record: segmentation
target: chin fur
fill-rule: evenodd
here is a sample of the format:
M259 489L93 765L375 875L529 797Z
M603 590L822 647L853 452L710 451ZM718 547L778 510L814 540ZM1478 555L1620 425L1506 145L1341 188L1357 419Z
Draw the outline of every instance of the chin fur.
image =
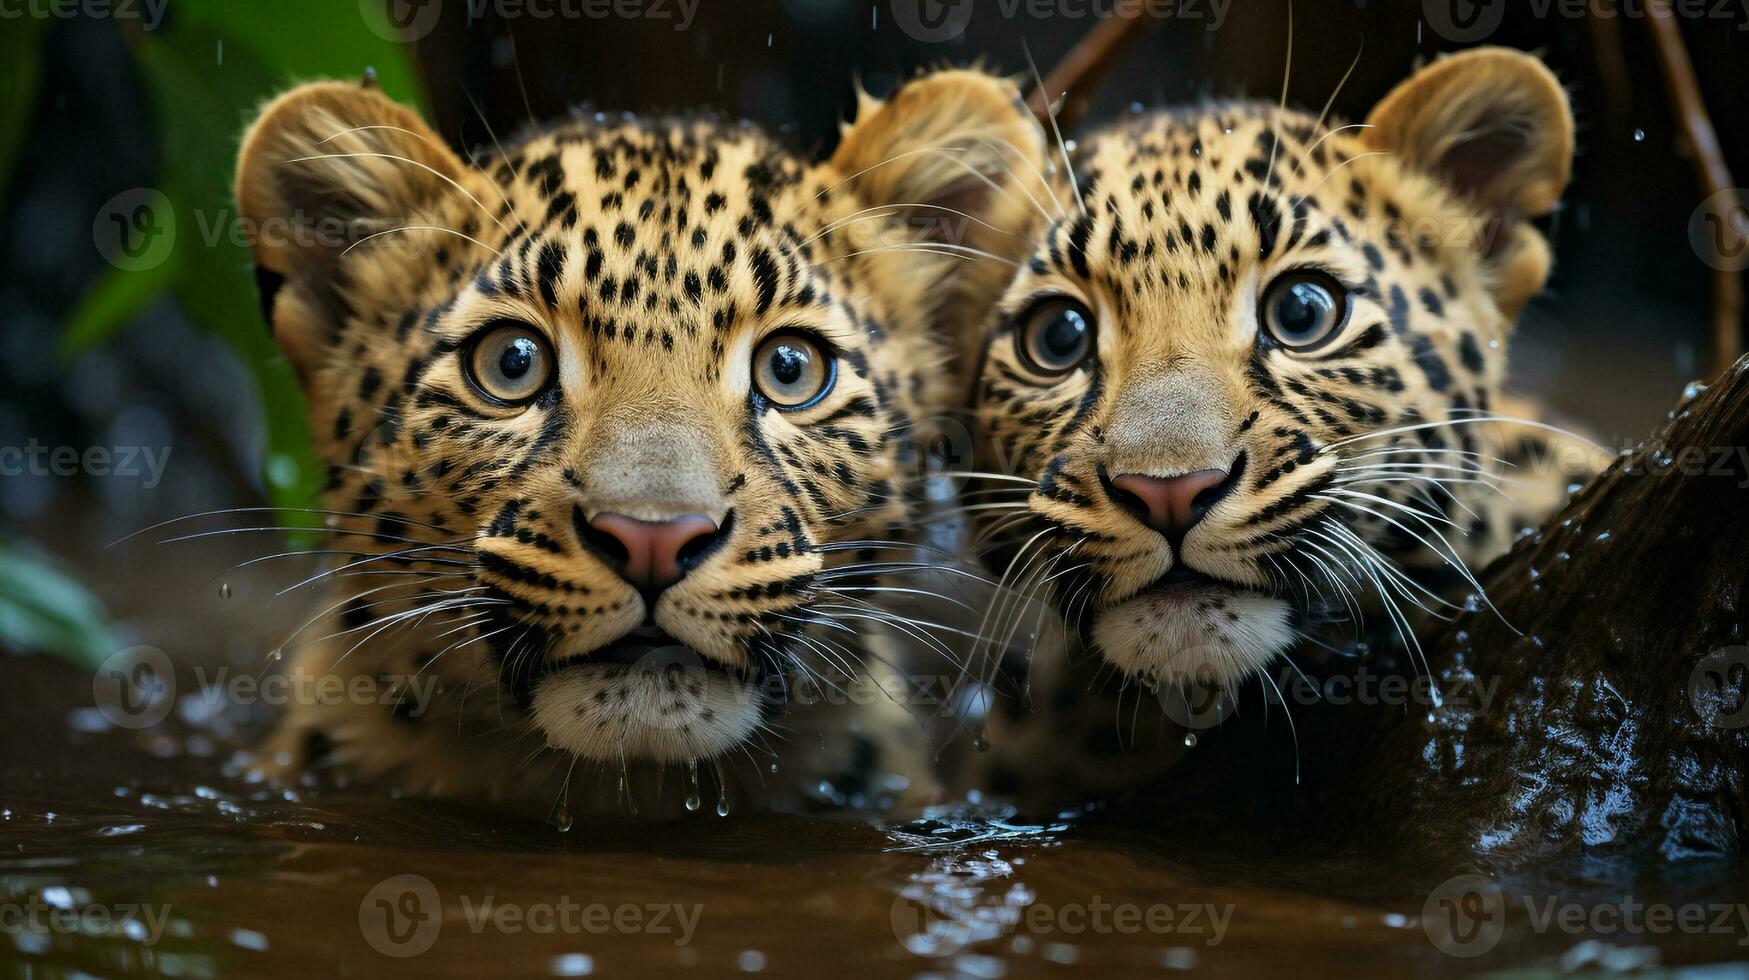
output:
M1291 607L1282 600L1223 587L1176 587L1150 590L1101 613L1093 626L1092 639L1106 660L1126 673L1150 684L1200 685L1230 688L1263 667L1292 643Z
M714 669L672 666L663 669L618 665L579 665L555 671L539 681L533 693L532 713L549 746L595 761L648 760L660 762L686 762L717 757L749 738L761 723L763 696L755 686Z

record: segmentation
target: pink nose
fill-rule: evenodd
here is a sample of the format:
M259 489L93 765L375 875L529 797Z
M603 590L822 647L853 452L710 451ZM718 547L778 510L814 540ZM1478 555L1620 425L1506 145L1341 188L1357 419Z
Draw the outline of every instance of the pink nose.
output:
M687 515L664 521L649 521L614 513L601 513L588 522L599 546L616 565L616 569L625 580L645 591L656 591L675 583L685 574L692 560L698 558L718 537L719 525L704 515Z
M1120 502L1129 504L1147 525L1174 541L1180 540L1222 496L1220 489L1227 480L1228 471L1205 469L1177 476L1164 478L1137 474L1123 474L1112 479L1111 483L1118 491L1134 499Z

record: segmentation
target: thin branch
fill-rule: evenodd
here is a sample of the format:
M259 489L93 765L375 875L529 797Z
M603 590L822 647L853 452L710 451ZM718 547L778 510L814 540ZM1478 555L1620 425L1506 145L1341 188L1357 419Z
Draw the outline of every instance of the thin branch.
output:
M1144 5L1117 5L1128 13L1120 13L1116 8L1111 15L1100 20L1090 32L1072 48L1028 98L1028 105L1042 124L1049 126L1054 92L1063 96L1063 102L1054 115L1060 128L1070 127L1086 113L1092 95L1127 50L1148 29L1165 19L1143 13Z
M1674 109L1693 157L1706 198L1731 193L1735 186L1699 88L1693 66L1672 11L1666 3L1646 4L1646 21ZM1742 284L1740 274L1714 261L1713 290L1713 373L1716 378L1734 363L1742 350ZM1722 223L1727 233L1740 233L1729 212Z

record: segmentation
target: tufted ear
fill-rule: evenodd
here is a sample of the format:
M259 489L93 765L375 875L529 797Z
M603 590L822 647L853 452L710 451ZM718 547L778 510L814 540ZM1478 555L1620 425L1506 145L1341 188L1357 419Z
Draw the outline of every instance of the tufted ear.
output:
M1553 211L1570 178L1575 128L1566 92L1549 69L1535 56L1504 48L1480 48L1447 57L1419 71L1392 91L1369 115L1366 139L1371 147L1393 153L1400 163L1434 177L1465 201L1470 201L1490 224L1479 243L1496 270L1496 296L1503 311L1512 315L1544 285L1550 262L1546 241L1523 221Z
M299 86L268 103L243 136L234 188L242 220L253 230L252 245L265 314L283 350L302 374L309 370L325 336L344 309L335 268L343 252L378 232L421 223L420 216L460 190L459 183L468 168L414 112L366 85L318 81Z
M889 267L897 280L924 286L935 329L970 348L975 331L1028 250L1043 205L1052 200L1042 178L1048 167L1044 136L1013 83L977 70L942 70L907 82L885 103L863 96L855 122L847 125L830 165L853 185L858 200L872 208L887 207L890 220L845 225L847 241L855 248L895 247ZM973 249L998 256L995 261L962 249Z

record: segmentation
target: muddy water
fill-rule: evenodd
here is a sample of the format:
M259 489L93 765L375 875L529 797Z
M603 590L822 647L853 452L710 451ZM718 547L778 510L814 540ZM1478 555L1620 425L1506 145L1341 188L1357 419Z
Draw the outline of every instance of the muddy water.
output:
M0 654L0 974L19 976L419 976L740 974L1019 977L1072 974L1359 975L1545 975L1570 967L1599 973L1709 963L1713 975L1749 975L1749 922L1737 904L1749 893L1737 869L1716 867L1552 869L1539 876L1460 877L1481 868L1456 853L1329 855L1321 842L1287 829L1185 819L1170 806L1132 804L1039 821L968 801L919 814L690 814L668 823L574 821L567 830L517 812L356 792L268 789L235 776L248 720L181 707L162 724L140 732L109 727L95 711L91 675L47 658ZM273 587L239 579L221 591L209 579L232 555L140 567L152 581L127 611L133 634L169 649L179 664L258 669L262 651L299 622L298 609L267 602ZM1231 764L1237 778L1282 779L1242 750ZM1643 909L1669 905L1668 921Z
M8 704L32 706L5 716L0 804L0 959L18 976L622 975L756 973L814 978L837 970L886 975L1028 976L1065 973L1374 974L1468 975L1507 968L1625 968L1648 964L1721 963L1743 956L1749 922L1712 923L1700 934L1623 933L1607 917L1572 928L1537 923L1547 901L1590 911L1620 906L1622 896L1560 879L1509 882L1499 914L1460 936L1423 920L1430 897L1452 872L1436 854L1405 863L1322 860L1300 840L1285 847L1171 832L1171 815L1103 811L1036 823L967 805L914 816L695 814L671 823L574 823L569 829L493 809L350 793L271 790L237 780L222 735L178 717L148 733L100 730L78 706L91 685L82 672L37 658L7 658ZM1668 881L1625 885L1639 902L1734 903L1728 883L1699 888Z

